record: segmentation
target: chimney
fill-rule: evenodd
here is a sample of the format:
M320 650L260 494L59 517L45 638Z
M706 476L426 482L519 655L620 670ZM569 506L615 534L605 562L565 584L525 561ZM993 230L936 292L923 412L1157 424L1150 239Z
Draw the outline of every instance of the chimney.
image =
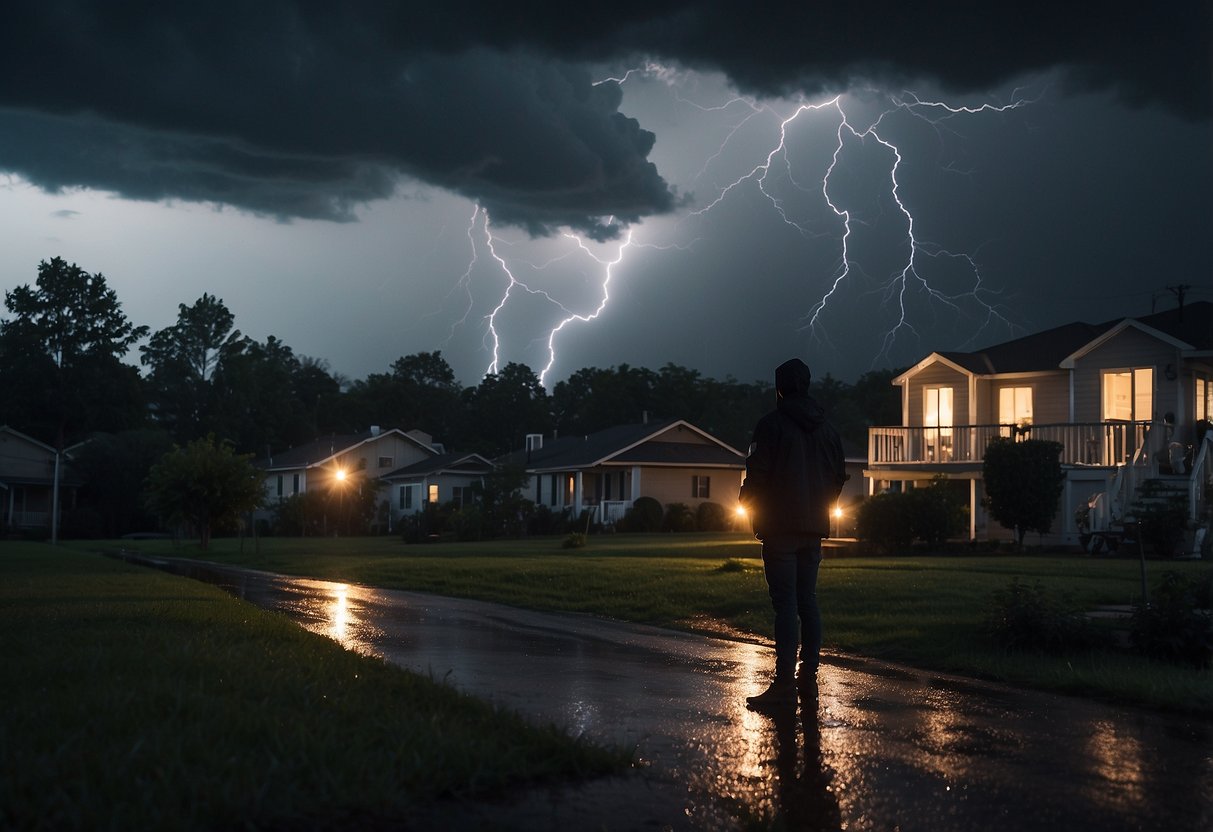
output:
M370 435L373 437L377 437L380 435L381 429L379 425L370 425Z
M649 422L649 414L648 410L642 410L642 424L647 425Z
M528 453L533 451L542 449L543 445L543 434L527 434L525 441L525 448Z

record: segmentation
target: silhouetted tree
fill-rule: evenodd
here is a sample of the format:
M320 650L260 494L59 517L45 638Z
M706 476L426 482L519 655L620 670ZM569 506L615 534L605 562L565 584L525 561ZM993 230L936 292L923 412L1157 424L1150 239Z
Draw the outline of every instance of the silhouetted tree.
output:
M95 430L118 430L139 424L144 417L139 372L120 360L148 329L134 326L123 313L115 291L108 286L102 273L92 275L58 257L40 263L35 286L23 285L5 293L5 306L14 317L0 322L0 422L10 423L61 448Z
M487 374L478 386L464 391L463 400L470 419L468 445L491 457L521 448L528 433L550 433L549 399L535 372L527 366L510 362L500 372Z
M160 429L149 428L96 435L73 453L72 472L83 481L79 496L79 506L94 510L100 518L100 534L111 539L130 532L151 530L156 527L155 517L147 511L144 485L152 465L171 449L173 443L168 433Z

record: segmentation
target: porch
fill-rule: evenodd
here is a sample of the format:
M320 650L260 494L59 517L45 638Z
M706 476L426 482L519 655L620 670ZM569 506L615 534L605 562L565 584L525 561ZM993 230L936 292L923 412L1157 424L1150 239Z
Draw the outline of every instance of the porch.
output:
M983 461L986 447L995 438L1027 438L1055 441L1062 445L1061 462L1073 465L1114 466L1128 462L1146 443L1152 423L1110 421L1094 423L952 426L898 426L869 428L868 466L913 464L978 463Z

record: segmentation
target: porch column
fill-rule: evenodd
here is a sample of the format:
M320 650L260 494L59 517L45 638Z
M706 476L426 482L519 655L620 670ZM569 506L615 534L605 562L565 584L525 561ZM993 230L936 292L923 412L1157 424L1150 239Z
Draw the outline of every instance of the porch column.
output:
M573 506L575 513L579 514L583 508L583 472L579 470L575 473L574 480Z
M641 468L638 466L633 466L631 470L631 501L633 502L641 496Z

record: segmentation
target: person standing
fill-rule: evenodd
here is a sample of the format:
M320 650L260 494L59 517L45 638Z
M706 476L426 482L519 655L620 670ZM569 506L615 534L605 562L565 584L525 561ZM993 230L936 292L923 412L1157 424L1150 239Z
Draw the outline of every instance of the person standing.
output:
M773 679L767 691L747 698L747 705L757 707L796 702L798 680L803 688L815 684L822 637L816 585L821 558L821 539L829 536L831 507L836 503L846 479L844 456L838 432L827 422L822 408L809 394L811 371L803 361L793 358L775 368L776 408L761 418L755 427L739 499L751 520L755 536L761 541L764 571L775 616L776 665ZM796 674L798 641L800 648L800 676Z

